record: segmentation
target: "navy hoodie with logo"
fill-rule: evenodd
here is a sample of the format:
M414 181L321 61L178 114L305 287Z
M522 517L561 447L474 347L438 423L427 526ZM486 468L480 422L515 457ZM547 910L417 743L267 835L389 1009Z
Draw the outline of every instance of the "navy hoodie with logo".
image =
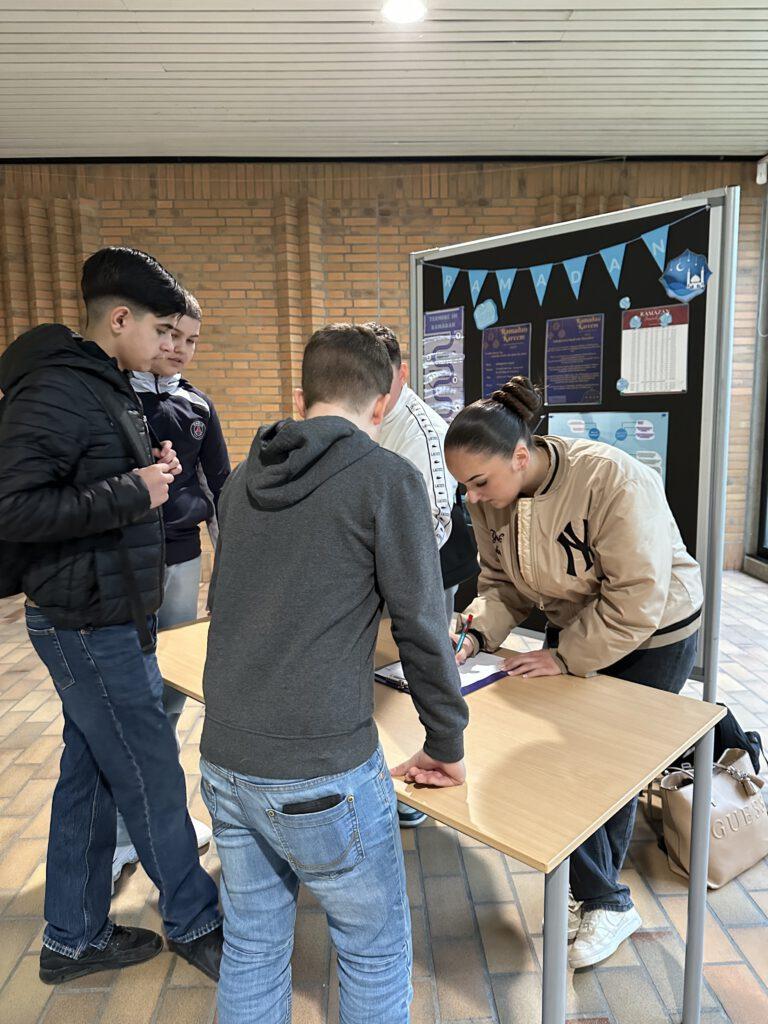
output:
M166 539L166 565L174 565L196 558L201 553L200 524L214 520L221 490L230 472L230 464L226 444L214 405L208 397L178 374L168 377L158 377L151 373L133 373L131 382L140 399L155 443L170 440L182 465L182 472L175 479L170 489L169 498L163 509Z

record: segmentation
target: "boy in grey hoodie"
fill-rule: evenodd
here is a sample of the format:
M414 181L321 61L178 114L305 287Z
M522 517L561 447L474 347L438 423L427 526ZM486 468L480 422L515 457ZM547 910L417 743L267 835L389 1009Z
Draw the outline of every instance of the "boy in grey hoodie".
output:
M393 373L386 348L368 329L341 324L315 332L305 351L297 407L304 420L279 422L258 432L249 455L226 484L219 506L220 539L212 588L212 619L204 681L206 716L201 745L204 797L211 811L221 863L225 942L218 996L219 1024L249 1020L277 1024L289 1019L291 950L299 883L307 884L325 910L338 957L342 1020L387 1024L407 1023L412 959L409 915L394 793L373 720L373 658L382 606L386 600L404 669L426 735L424 747L392 772L414 782L446 786L464 782L462 735L468 718L445 621L441 574L423 478L411 464L376 444Z

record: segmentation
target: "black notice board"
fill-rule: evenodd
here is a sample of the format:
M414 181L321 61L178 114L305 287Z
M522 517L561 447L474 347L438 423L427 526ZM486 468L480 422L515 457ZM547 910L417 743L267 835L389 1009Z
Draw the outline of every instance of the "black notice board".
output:
M679 394L622 396L615 386L620 377L622 314L620 299L628 297L632 309L673 305L660 282L661 271L640 235L668 223L667 261L687 250L709 257L710 207L705 204L697 207L568 231L424 262L422 282L424 312L464 306L465 403L473 402L482 396L482 332L476 327L467 274L459 274L447 301L443 302L441 265L470 269L500 270L554 264L541 306L529 273L518 271L504 309L494 273L487 275L477 301L493 298L500 314L497 325L531 323L531 378L544 387L546 320L595 312L604 314L602 403L586 406L556 406L556 412L668 412L666 492L688 550L696 556L705 348L706 306L715 278L711 278L707 290L689 303L687 392ZM586 261L578 300L559 262L631 240L625 250L619 285L616 289L599 254ZM546 417L538 432L547 433Z

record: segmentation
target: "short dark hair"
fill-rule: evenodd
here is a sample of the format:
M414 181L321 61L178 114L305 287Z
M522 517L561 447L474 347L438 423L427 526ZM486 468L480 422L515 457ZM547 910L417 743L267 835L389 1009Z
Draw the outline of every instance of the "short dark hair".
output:
M201 323L202 321L202 313L200 305L197 299L192 293L185 289L184 291L186 303L185 315L194 319Z
M374 399L389 392L393 377L392 364L385 346L368 327L344 323L326 325L313 334L304 351L301 382L307 409L319 402L338 402L351 409L361 410Z
M183 315L188 307L184 289L160 263L147 253L128 247L109 246L98 251L86 260L83 266L81 285L83 299L89 314L101 315L106 311L109 302L117 304L123 302L128 306L160 316Z
M392 329L378 322L370 321L362 324L362 326L370 330L383 342L387 349L392 365L396 368L400 367L402 360L401 350L397 336Z

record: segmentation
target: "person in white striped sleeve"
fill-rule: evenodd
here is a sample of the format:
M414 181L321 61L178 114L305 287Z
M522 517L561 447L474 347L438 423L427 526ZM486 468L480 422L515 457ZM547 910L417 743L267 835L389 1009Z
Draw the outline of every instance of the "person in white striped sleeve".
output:
M362 325L370 330L385 344L393 366L393 382L379 440L381 446L409 460L423 475L431 505L434 533L438 548L442 548L450 538L452 527L452 509L456 499L457 483L447 469L444 453L444 440L448 424L408 386L408 367L402 356L397 336L391 329L377 322L367 322ZM414 828L427 819L425 814L398 801L398 815L401 828ZM446 612L449 626L453 619L454 601L458 587L452 586L445 589Z

